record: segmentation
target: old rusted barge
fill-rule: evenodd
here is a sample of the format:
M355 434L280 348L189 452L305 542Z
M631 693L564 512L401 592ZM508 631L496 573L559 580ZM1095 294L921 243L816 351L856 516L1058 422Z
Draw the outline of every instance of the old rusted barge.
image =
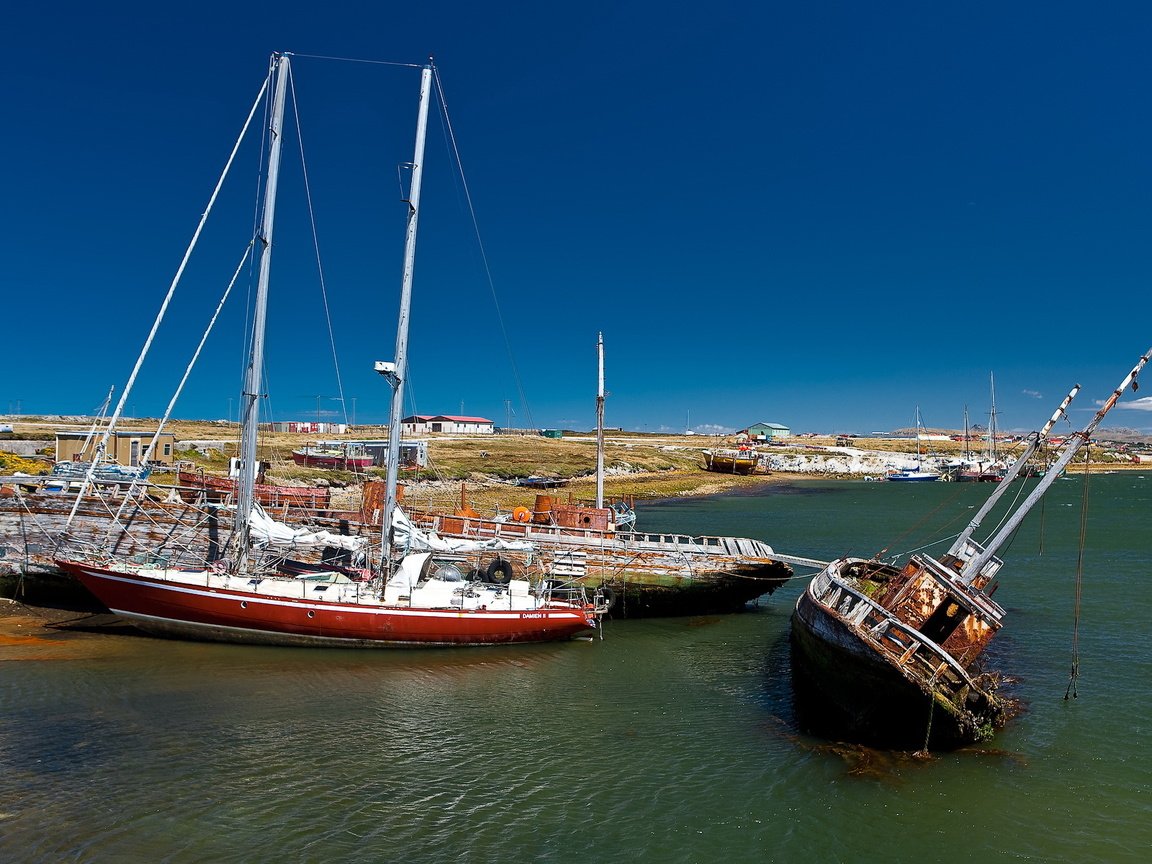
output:
M735 612L762 596L769 595L792 577L791 556L779 555L768 543L750 538L652 533L617 529L618 512L614 507L562 502L548 495L538 495L533 509L520 508L502 517L486 518L466 507L450 514L409 509L405 511L416 526L439 537L467 539L500 539L529 541L540 555L548 557L555 575L589 588L602 587L612 599L612 615L630 618ZM520 565L512 558L508 559L514 568Z

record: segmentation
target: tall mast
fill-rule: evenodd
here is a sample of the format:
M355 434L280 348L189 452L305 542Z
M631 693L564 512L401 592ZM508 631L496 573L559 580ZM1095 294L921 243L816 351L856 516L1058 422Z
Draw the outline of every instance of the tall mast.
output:
M949 550L949 554L958 555L962 553L969 539L976 529L1009 487L1039 446L1045 441L1052 428L1065 414L1068 407L1078 393L1080 388L1078 383L1072 389L1041 430L1033 435L1032 439L1001 481Z
M246 371L240 409L242 426L238 491L238 510L234 530L239 568L245 568L248 533L254 501L254 489L257 472L257 439L264 358L264 344L277 187L279 174L285 99L290 67L288 55L279 55L273 60L277 72L270 129L270 149L261 230L258 238L261 249L257 293L255 299L250 358Z
M1151 347L1106 401L1091 421L1082 431L1074 433L1059 457L1046 472L1032 492L988 542L985 549L966 563L961 570L961 579L970 583L994 555L997 550L1018 527L1030 510L1075 456L1080 447L1087 446L1095 429L1129 386L1134 384L1139 373L1152 356Z
M598 354L598 387L596 404L597 424L597 452L596 475L596 507L602 509L604 496L604 410L605 406L603 337L602 332L598 334L597 350Z
M915 413L915 437L916 441L917 471L921 470L921 430L922 422L919 408L917 405Z
M990 371L990 397L991 399L988 430L987 455L989 462L994 464L997 460L997 456L996 437L997 431L994 378L994 373Z
M376 367L388 380L392 388L387 461L386 493L382 529L382 556L386 563L390 544L390 528L396 507L397 479L399 464L404 381L406 380L409 319L422 179L422 174L430 96L432 67L430 63L422 69L419 108L410 188L408 202L409 206L403 267L400 306L393 364L377 363Z

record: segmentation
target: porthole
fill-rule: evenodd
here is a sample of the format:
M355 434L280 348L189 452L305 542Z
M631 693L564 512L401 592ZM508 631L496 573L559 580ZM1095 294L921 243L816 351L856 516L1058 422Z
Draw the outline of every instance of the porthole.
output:
M307 613L307 617L311 619L315 617L315 614L314 610L309 610Z
M240 605L242 609L246 609L248 605L246 601L241 601Z

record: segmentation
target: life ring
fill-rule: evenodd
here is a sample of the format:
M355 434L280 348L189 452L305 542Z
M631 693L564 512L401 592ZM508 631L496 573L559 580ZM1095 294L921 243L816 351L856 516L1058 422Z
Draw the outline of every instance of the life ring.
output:
M486 575L488 581L495 584L506 584L511 581L514 575L514 571L511 562L506 559L496 558L487 566Z
M520 506L513 509L512 516L514 521L522 523L526 523L530 521L532 517L532 512L528 507Z

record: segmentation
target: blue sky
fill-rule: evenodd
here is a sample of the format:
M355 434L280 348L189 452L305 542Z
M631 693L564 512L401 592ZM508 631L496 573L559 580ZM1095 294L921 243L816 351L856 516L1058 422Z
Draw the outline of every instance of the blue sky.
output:
M0 81L7 105L0 147L5 206L0 211L0 272L9 342L0 359L0 412L91 413L113 385L119 394L274 52L418 63L435 54L486 257L482 257L439 120L431 122L412 312L410 412L480 415L519 426L590 428L595 424L596 332L606 338L609 425L644 431L725 431L768 420L799 431L868 432L911 426L917 406L930 427L985 421L993 372L1001 429L1038 427L1075 382L1085 386L1072 418L1080 424L1152 343L1148 287L1152 273L1152 113L1148 109L1152 7L1141 3L764 2L474 3L89 4L70 1L5 9ZM393 355L404 216L396 165L411 159L418 72L408 69L298 59L294 63L300 121L336 347L328 339L294 130L287 139L272 271L268 406L274 419L334 419L344 408L361 423L386 419L388 390L371 365ZM251 161L237 169L154 352L126 406L136 416L160 415L250 232L255 176ZM213 419L235 411L241 376L245 282L196 368L175 415ZM1104 426L1152 430L1152 398L1126 397Z

